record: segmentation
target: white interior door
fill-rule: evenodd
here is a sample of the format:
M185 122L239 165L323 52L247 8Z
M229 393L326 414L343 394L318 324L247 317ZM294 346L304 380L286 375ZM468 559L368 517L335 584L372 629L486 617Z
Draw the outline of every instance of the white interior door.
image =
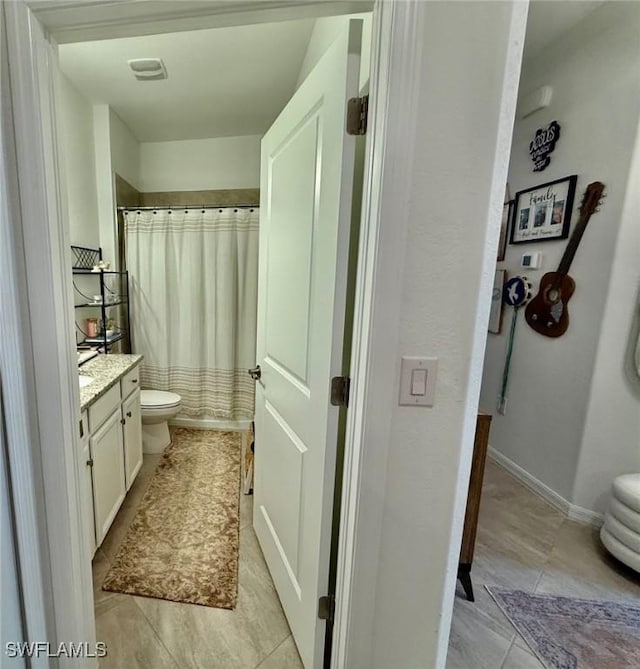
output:
M345 301L355 138L345 134L347 100L358 95L361 21L353 21L317 64L262 140L257 361L263 373L257 386L254 527L306 669L321 667L326 623L317 617L318 597L327 594L338 417L338 408L330 405L330 377L340 375L344 331Z

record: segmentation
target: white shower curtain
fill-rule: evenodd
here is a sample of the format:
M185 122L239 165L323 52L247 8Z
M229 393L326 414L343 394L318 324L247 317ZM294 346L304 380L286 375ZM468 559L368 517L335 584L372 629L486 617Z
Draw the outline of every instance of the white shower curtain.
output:
M200 209L184 209L130 210L125 212L126 262L130 277L132 340L134 351L144 355L141 372L141 387L176 392L182 396L182 412L190 416L206 416L227 420L252 419L254 411L254 383L246 371L255 364L259 208L206 208Z

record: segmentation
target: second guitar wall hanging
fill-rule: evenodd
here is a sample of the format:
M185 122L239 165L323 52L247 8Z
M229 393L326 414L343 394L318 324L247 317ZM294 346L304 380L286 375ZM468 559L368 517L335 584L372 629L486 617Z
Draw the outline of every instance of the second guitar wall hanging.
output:
M597 181L588 185L585 191L580 209L580 217L558 267L557 271L547 273L542 277L537 295L533 299L527 306L525 310L525 318L530 327L540 334L549 337L559 337L567 331L569 323L568 303L575 290L575 282L568 272L590 218L596 212L605 188L603 183Z

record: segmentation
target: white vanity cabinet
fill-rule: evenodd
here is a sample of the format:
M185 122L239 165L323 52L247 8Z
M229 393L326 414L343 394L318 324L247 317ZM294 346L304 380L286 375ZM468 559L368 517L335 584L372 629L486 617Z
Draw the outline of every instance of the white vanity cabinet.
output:
M125 482L123 448L123 434L119 407L107 419L97 431L91 435L89 442L93 463L92 471L93 477L93 490L94 512L97 546L101 544L126 494Z
M85 512L85 525L89 540L92 556L105 537L128 491L131 487L142 465L142 446L139 380L137 365L84 411L81 432L88 436L81 438L81 464L85 464L83 473Z
M125 481L126 491L130 489L142 465L143 459L141 425L140 391L137 387L122 403L123 437L124 455ZM121 386L124 392L125 387L123 379Z

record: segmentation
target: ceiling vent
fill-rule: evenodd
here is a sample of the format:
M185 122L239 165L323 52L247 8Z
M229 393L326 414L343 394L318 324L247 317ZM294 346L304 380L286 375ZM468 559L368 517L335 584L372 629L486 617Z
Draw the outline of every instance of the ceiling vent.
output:
M128 63L136 78L137 79L142 81L147 80L158 80L167 78L167 71L161 59L157 58L141 58L129 60Z

